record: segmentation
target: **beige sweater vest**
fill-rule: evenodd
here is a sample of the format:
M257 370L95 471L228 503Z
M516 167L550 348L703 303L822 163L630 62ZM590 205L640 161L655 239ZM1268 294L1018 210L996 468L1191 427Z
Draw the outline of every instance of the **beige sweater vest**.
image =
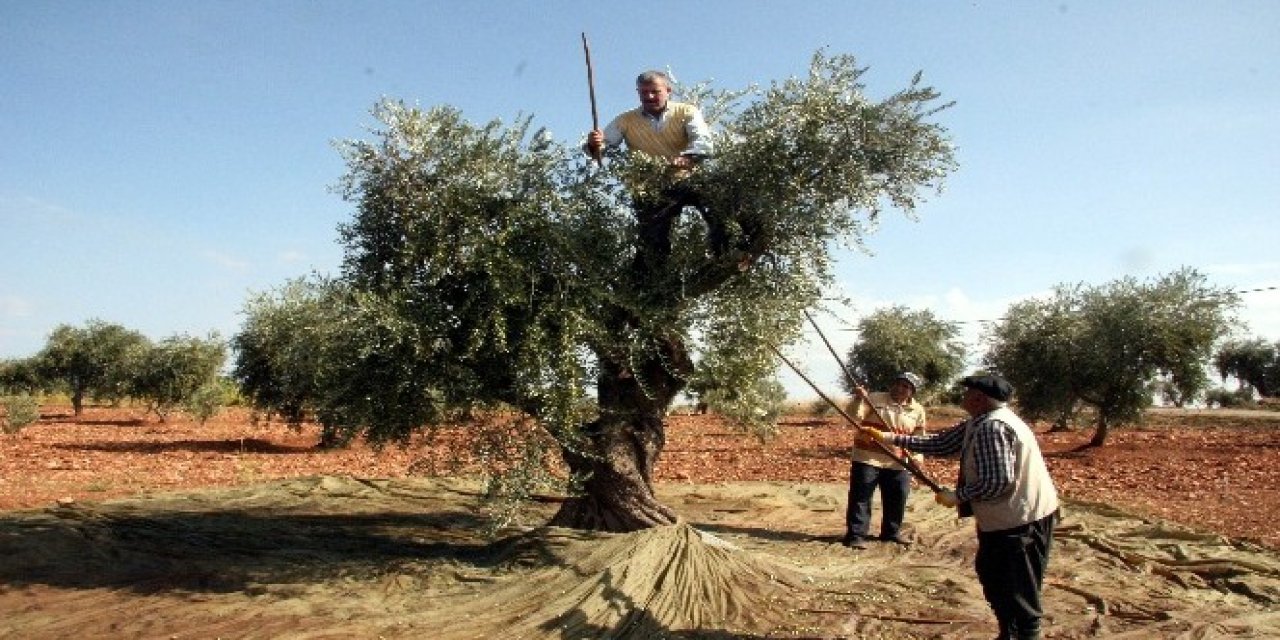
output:
M619 117L618 125L629 150L642 152L654 156L671 159L680 155L691 144L686 128L694 113L694 106L684 103L668 102L666 118L659 129L654 128L652 119L646 116L640 108L626 112Z

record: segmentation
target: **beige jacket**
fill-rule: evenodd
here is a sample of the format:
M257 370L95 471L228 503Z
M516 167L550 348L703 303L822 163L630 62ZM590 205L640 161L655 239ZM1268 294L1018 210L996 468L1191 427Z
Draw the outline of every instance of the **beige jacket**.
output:
M894 403L887 392L873 392L869 394L873 405L888 424L875 428L900 434L919 435L926 435L926 413L924 407L913 399L903 404ZM886 454L869 438L859 433L855 439L852 457L853 461L884 468L901 469L902 467ZM859 398L855 398L851 414L859 421L878 422L873 411ZM905 457L906 451L895 448L898 455Z

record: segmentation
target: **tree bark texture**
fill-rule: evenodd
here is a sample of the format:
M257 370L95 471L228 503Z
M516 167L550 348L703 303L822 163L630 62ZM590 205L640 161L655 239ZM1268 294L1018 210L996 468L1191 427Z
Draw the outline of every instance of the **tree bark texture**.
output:
M1104 414L1100 415L1095 427L1095 430L1089 443L1089 447L1100 447L1104 446L1109 432L1109 423Z
M599 384L601 416L586 427L587 443L582 452L566 450L562 454L571 471L586 478L583 495L566 501L551 521L550 525L592 530L624 532L676 523L676 513L658 501L653 490L654 471L665 442L665 409L683 385L679 378L671 374L662 363L654 362L643 372L633 372L615 365ZM643 383L636 378L643 375Z
M650 348L642 356L599 353L601 372L597 387L600 416L586 427L587 443L583 451L564 450L562 454L571 471L585 479L583 495L566 501L550 523L557 526L623 532L676 523L677 513L659 502L652 491L653 472L665 443L665 415L672 401L683 388L694 366L682 339L672 334L650 338ZM685 196L662 202L644 204L637 209L638 229L636 251L626 283L634 299L642 309L677 304L670 282L674 275L669 265L673 224L688 202ZM642 325L634 310L618 307L610 315L610 324L617 327L616 335L627 335Z

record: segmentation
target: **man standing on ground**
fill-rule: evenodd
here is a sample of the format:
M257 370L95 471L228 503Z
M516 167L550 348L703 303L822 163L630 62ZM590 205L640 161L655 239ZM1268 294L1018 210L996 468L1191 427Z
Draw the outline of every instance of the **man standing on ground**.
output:
M846 531L842 544L853 549L863 549L869 528L874 492L880 489L882 512L879 540L905 545L901 532L911 481L909 473L888 455L867 435L860 433L855 437L851 466L846 517ZM855 400L854 414L863 425L899 434L926 435L926 411L913 397L923 381L917 374L904 372L894 378L887 392L860 394Z
M688 169L713 152L710 131L701 111L695 105L669 100L672 90L670 77L665 72L652 70L641 73L636 80L636 89L641 103L641 107L620 114L603 129L595 129L588 134L584 150L593 157L606 147L613 148L625 142L629 151L638 151L657 157L666 158L676 169Z
M975 516L979 544L974 566L985 597L997 618L1000 639L1039 640L1042 614L1041 590L1059 507L1057 494L1032 430L1005 405L1013 393L1012 385L997 375L974 375L959 382L965 389L962 405L971 418L931 436L903 436L864 427L870 437L920 453L938 456L960 454L960 470L956 490L935 493L935 500L945 506L958 508L961 517Z

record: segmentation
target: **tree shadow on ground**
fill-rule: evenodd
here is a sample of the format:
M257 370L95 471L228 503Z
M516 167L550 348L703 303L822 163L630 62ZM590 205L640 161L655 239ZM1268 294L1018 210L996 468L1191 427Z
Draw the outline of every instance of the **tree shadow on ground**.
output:
M266 509L129 512L128 508L110 511L70 507L35 516L0 517L0 583L15 586L37 584L76 589L108 588L150 593L163 591L230 592L251 590L264 584L302 583L385 574L390 565L409 571L424 571L434 562L487 567L508 560L517 548L510 540L487 541L478 533L485 523L481 516L466 511L360 514L279 514ZM542 552L535 561L549 561L555 556ZM519 552L539 554L537 548L526 546Z
M827 446L818 446L807 448L798 448L793 451L793 455L797 457L811 459L847 459L849 455L849 447L841 445L831 445Z
M105 426L128 427L135 427L147 424L147 421L143 418L100 419L77 419L73 416L66 416L65 419L70 421L77 425L88 426Z
M129 453L154 454L181 451L197 453L250 453L273 454L298 454L313 453L319 450L314 446L297 446L276 444L268 440L253 438L213 440L183 440L164 442L124 442L118 441L90 442L74 444L54 444L51 448L73 451L93 451L109 453Z
M540 626L542 630L566 640L581 640L587 638L606 638L620 640L761 640L769 637L736 631L713 629L672 629L654 616L643 603L638 602L623 589L617 587L611 571L605 571L602 577L604 581L600 596L610 603L610 611L626 611L621 620L610 624L592 623L590 613L581 607L574 608ZM808 640L802 636L788 635L784 637Z
M1047 459L1077 459L1090 457L1090 453L1098 451L1099 447L1086 442L1086 443L1067 449L1052 451L1044 451L1043 456Z
M791 427L802 428L819 427L828 426L828 420L821 418L814 418L810 419L782 419L777 422L778 428Z

